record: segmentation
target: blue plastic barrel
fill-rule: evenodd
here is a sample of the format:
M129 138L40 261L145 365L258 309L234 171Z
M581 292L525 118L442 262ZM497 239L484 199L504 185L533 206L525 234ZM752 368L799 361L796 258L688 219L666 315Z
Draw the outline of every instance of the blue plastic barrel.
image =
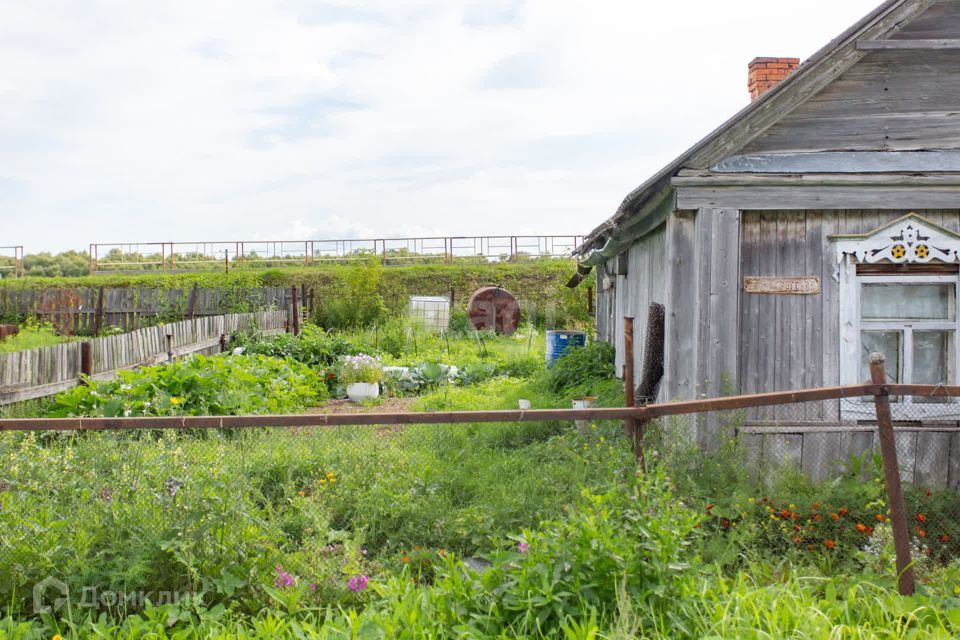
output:
M551 365L562 356L564 350L570 348L585 347L586 343L586 333L582 331L551 330L546 333L545 361L547 366Z

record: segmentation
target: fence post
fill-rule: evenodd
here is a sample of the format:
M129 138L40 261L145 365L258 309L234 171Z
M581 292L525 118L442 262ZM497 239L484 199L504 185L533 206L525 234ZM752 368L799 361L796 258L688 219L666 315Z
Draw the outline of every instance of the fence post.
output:
M195 283L192 287L188 298L186 314L187 319L193 319L195 315L195 310L198 298L198 285Z
M298 301L298 293L296 285L292 285L291 290L292 298L291 302L292 310L292 328L294 336L299 336L300 332L300 319Z
M168 361L172 361L174 356L172 343L173 341L173 333L167 333L166 336Z
M889 401L889 393L886 387L885 366L885 356L880 353L872 353L869 357L871 380L874 385L885 385L875 393L875 402L880 446L883 459L885 482L892 523L899 591L901 595L912 595L915 589L906 516Z
M219 340L219 344L220 352L222 353L227 351L227 346L228 342L225 334L221 334Z
M103 285L100 285L98 292L97 306L96 308L94 326L93 335L97 336L101 333L104 311L104 301L105 289Z
M588 286L587 291L587 306L588 314L593 315L594 311L594 301L593 288Z
M90 341L84 341L80 343L80 373L84 376L92 376L92 347ZM81 381L81 385L87 385L86 381L82 376Z
M634 349L633 345L634 317L624 317L624 362L623 369L624 397L625 407L635 407L634 380ZM635 446L635 432L636 422L634 418L627 418L624 422L625 434L632 447Z

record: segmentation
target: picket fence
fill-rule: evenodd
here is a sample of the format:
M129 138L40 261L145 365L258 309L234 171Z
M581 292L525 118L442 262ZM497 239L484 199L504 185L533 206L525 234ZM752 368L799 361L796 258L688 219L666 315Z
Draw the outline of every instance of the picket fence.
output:
M76 335L92 335L99 319L100 328L118 327L124 331L130 331L165 320L218 315L238 311L289 310L293 293L289 287L160 288L148 287L91 287L38 289L37 288L0 288L0 315L8 318L36 316L54 323L60 331Z
M106 379L116 376L117 371L155 364L192 353L218 350L221 338L254 326L263 333L272 334L283 332L287 326L288 314L284 310L205 317L154 326L127 333L88 340L91 351L91 378ZM0 406L22 401L52 395L75 386L80 383L81 363L81 342L70 342L48 347L0 354Z

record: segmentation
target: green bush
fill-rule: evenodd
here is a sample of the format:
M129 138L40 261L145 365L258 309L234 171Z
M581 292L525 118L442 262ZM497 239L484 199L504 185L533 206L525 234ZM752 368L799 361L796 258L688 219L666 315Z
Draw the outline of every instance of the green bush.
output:
M230 343L231 348L240 348L245 355L263 355L276 358L286 358L316 368L332 367L342 356L358 353L358 348L339 332L327 332L313 324L304 324L300 336L285 333L267 337L257 332L247 332L234 334Z
M265 356L232 355L228 356L196 356L131 372L122 370L115 379L77 387L57 395L52 416L138 416L262 414L291 412L317 403L327 398L327 386L315 371L300 363Z
M615 374L614 362L615 358L615 349L606 342L594 341L584 347L568 348L551 366L546 368L541 378L541 382L546 389L555 394L568 393L590 386L596 382L612 378Z
M344 289L339 295L321 302L317 312L317 323L324 327L346 329L370 326L386 316L386 308L379 289L383 269L378 258L372 256L364 267L351 269L346 276Z

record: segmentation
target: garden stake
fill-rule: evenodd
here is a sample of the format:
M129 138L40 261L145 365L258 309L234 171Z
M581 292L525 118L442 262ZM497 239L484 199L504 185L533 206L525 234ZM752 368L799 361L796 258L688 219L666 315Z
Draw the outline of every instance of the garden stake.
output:
M901 595L912 595L915 589L907 524L893 427L889 402L889 390L883 386L875 392L875 400L878 429L889 509L890 508L894 542L899 591ZM869 357L871 380L875 385L884 385L886 381L885 370L885 356L880 353L872 353Z

